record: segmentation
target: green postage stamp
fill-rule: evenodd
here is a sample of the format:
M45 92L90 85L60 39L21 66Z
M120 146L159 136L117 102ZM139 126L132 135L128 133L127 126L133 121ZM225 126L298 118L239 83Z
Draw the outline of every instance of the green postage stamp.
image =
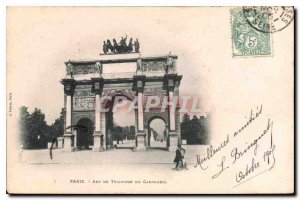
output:
M231 10L231 24L233 52L233 56L236 57L259 56L268 56L272 55L270 33L268 32L263 32L256 29L252 26L250 24L246 18L242 9L238 10Z

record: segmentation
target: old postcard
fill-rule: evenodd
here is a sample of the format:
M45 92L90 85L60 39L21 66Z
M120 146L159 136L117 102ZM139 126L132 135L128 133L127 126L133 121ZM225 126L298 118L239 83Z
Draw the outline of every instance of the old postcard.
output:
M244 7L7 7L7 192L13 194L277 194L294 194L294 8L287 6L248 6Z

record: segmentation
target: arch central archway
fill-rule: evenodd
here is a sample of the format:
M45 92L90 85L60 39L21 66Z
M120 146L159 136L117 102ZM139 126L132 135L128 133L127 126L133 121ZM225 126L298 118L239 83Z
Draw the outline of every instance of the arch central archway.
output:
M77 126L76 145L77 149L83 150L87 150L92 148L93 144L93 140L94 124L89 118L82 118L77 122Z
M148 121L147 126L148 136L147 140L149 148L154 149L158 149L167 150L168 146L167 147L168 127L166 121L163 117L159 116L152 116Z
M135 146L134 140L135 138L135 129L134 110L128 111L128 109L133 101L133 96L126 93L119 92L117 93L110 94L110 99L104 102L103 107L109 111L105 113L106 128L105 132L106 144L105 144L107 149L116 148L125 149L123 148L133 149ZM125 103L125 106L115 109L116 103ZM123 99L119 102L115 101L117 97Z

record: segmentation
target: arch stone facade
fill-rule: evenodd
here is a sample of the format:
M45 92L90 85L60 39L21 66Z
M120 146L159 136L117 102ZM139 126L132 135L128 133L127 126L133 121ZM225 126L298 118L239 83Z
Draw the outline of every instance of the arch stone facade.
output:
M94 124L94 129L93 136L94 142L93 151L102 151L108 148L107 136L108 136L106 124L106 113L101 109L105 103L104 98L111 98L118 95L122 95L131 100L135 100L136 105L135 110L135 151L148 150L149 146L147 139L149 121L154 117L162 118L166 123L167 133L168 131L166 149L171 150L175 150L180 142L180 116L178 111L179 107L171 105L175 98L179 96L179 87L182 76L177 74L177 55L167 55L152 57L143 57L139 54L134 53L130 54L120 54L100 56L99 60L79 61L69 61L65 62L66 68L66 75L61 82L64 86L65 133L64 134L64 149L72 151L76 149L76 143L73 142L76 140L76 125L79 120L83 118L89 118ZM133 64L137 67L134 72L126 73L103 73L103 68L110 67L111 64L121 64L125 69L127 65ZM158 105L147 112L146 108L147 99L151 96L155 96L168 103L167 108L162 110L162 104Z

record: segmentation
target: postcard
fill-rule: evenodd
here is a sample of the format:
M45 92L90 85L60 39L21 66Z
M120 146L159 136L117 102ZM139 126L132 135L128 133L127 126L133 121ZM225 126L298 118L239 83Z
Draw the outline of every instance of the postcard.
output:
M294 193L294 55L294 8L289 6L202 7L21 7L7 6L7 193L12 194L290 194Z

